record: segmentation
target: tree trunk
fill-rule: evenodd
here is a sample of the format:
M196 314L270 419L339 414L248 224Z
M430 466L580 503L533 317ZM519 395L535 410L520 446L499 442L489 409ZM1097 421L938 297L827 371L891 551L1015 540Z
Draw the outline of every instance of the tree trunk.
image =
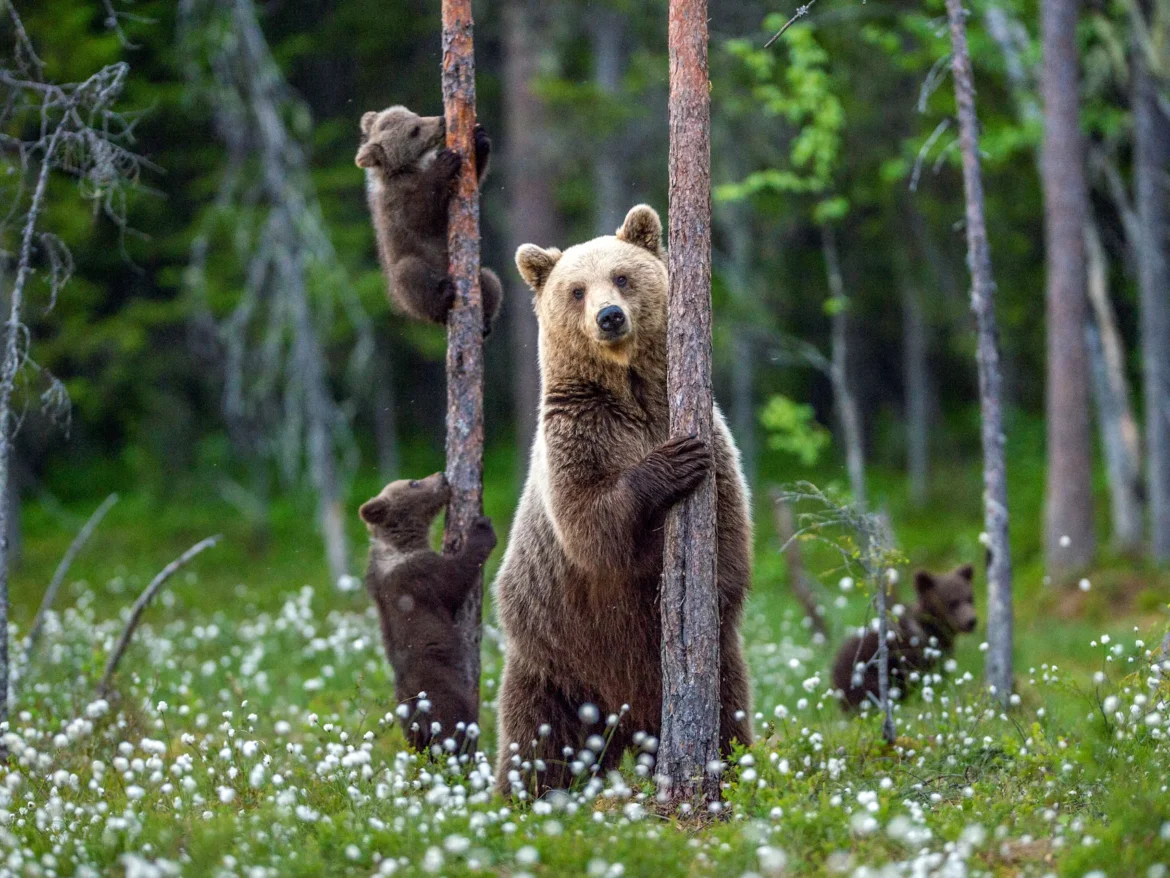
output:
M1095 545L1091 483L1092 467L1089 415L1089 377L1083 330L1086 313L1086 274L1083 230L1088 215L1083 143L1079 123L1079 79L1076 34L1078 0L1042 0L1043 62L1045 129L1042 157L1048 287L1047 292L1047 422L1048 460L1045 546L1048 569L1056 578L1088 565L1094 557Z
M1145 388L1147 475L1147 493L1150 514L1151 556L1158 561L1170 561L1170 185L1167 181L1170 173L1170 119L1159 105L1158 88L1140 45L1134 53L1133 76L1134 88L1133 105L1135 132L1135 202L1140 221L1142 241L1138 249L1142 359Z
M670 0L669 9L669 206L668 389L671 436L695 435L709 444L712 440L713 402L711 379L710 97L707 58L707 0ZM701 798L711 803L719 798L719 777L706 767L718 758L720 699L719 610L716 574L715 485L712 474L668 515L661 586L663 709L657 768L663 799L675 805Z
M624 45L625 18L622 13L605 4L595 4L590 12L591 20L592 53L594 64L594 81L600 93L611 103L616 101L624 65ZM596 230L598 235L612 235L621 224L626 210L623 180L623 157L619 149L621 140L610 132L598 149L594 161L594 188L596 203Z
M538 72L539 54L543 42L534 26L539 11L531 0L510 0L503 8L504 32L504 87L506 169L511 197L509 216L513 249L527 242L550 244L559 240L559 225L553 189L555 178L548 151L546 115L542 100L532 89ZM516 280L508 282L509 306L505 314L509 329L517 448L528 450L534 434L540 401L540 379L538 365L538 329L531 292ZM519 453L516 460L518 474L522 478L527 466L527 454Z
M803 561L800 544L796 537L796 526L791 506L779 491L774 491L772 497L776 531L788 571L789 587L800 603L811 626L820 643L825 643L828 634L823 615L824 609L818 602L815 594L809 584Z
M730 410L732 431L738 442L745 479L749 485L755 484L757 473L756 417L754 394L754 368L755 348L752 337L752 327L748 324L746 315L750 313L752 289L752 238L751 213L742 202L728 206L726 235L729 245L729 268L728 277L731 295L738 303L734 323L731 329L731 343L732 349Z
M1086 347L1089 357L1101 440L1108 471L1114 546L1123 551L1133 551L1141 548L1143 537L1143 523L1141 492L1140 443L1137 422L1132 410L1122 343L1108 292L1108 265L1095 223L1090 219L1085 228L1088 290L1092 310L1085 324Z
M973 74L967 43L963 0L946 0L952 45L952 67L958 113L965 194L968 261L972 281L971 304L977 327L977 359L981 406L984 484L984 515L988 554L988 644L986 674L988 686L1003 705L1008 704L1012 688L1013 619L1006 465L1002 407L1002 386L995 301L996 291L985 219Z
M849 300L844 289L835 234L831 226L826 224L821 227L823 251L830 293L831 311L831 379L846 452L847 469L854 502L863 511L867 504L865 478L864 439L860 412L851 390L848 375L848 316Z
M449 273L456 287L455 301L448 317L446 474L452 491L446 514L443 548L448 555L461 551L473 520L482 514L483 443L484 439L483 391L484 374L482 297L479 281L479 206L474 157L474 127L477 120L471 0L442 0L442 88L446 118L447 146L463 155L463 167L449 208ZM482 573L455 616L462 643L459 672L463 683L476 693L476 711L478 707L482 621Z
M374 423L376 450L379 473L382 480L388 482L395 479L400 470L400 462L396 410L396 396L394 391L392 358L389 351L380 351L376 357L376 371L374 393Z
M919 291L903 279L902 288L903 324L903 378L904 382L908 480L910 500L915 507L921 507L926 503L928 493L930 416L929 411L929 369L927 359L927 331L925 315Z

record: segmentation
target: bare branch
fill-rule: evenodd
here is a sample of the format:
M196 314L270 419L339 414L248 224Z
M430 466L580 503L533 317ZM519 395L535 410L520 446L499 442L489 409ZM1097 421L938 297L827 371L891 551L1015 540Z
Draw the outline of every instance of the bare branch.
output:
M130 617L107 663L103 677L98 687L98 693L103 697L109 693L114 674L147 606L164 584L177 572L203 551L215 545L222 539L222 535L216 535L203 540L190 548L160 571L141 594L132 608Z
M765 43L764 48L768 48L773 44L794 24L801 18L809 14L811 7L815 4L816 0L811 0L805 5L798 7L794 15L780 28L778 32Z
M117 493L112 493L96 509L75 537L62 558L44 594L41 604L33 621L26 639L21 668L27 669L40 637L45 620L55 601L57 595L74 560L108 512L119 499Z

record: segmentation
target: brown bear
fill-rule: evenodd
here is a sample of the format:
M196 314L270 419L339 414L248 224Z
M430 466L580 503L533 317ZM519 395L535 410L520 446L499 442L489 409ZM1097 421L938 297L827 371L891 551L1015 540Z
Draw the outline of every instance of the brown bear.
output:
M389 483L380 494L362 505L359 513L370 533L371 539L366 585L379 615L387 657L395 672L396 699L409 743L420 750L447 738L461 745L466 727L476 721L477 692L465 691L458 670L463 645L455 624L455 616L497 542L490 520L483 516L474 522L462 552L452 556L435 553L428 545L428 530L435 516L446 506L451 493L444 473L437 473L421 480L402 480Z
M528 476L495 587L498 616L506 638L505 663L498 705L500 754L496 784L504 794L567 786L587 766L599 771L616 764L630 746L659 734L662 705L659 590L666 513L713 470L717 492L717 570L721 615L721 750L727 754L732 742L751 743L750 684L738 634L750 577L752 524L738 450L717 407L712 447L690 437L669 437L666 383L667 278L659 217L651 207L633 207L615 236L603 236L561 251L525 244L516 252L518 271L536 295L542 399ZM606 747L597 746L603 735L613 735Z
M422 117L399 105L382 111L365 113L361 120L361 144L354 162L366 171L368 200L375 228L379 258L388 281L391 300L409 317L444 325L455 298L455 287L448 275L448 204L461 168L461 157L445 146L445 120L442 116ZM480 270L485 335L499 310L502 294L499 278L487 267ZM476 171L480 181L486 175L491 143L481 126L475 126Z
M955 636L959 633L971 633L977 625L972 586L973 569L968 563L940 576L920 569L914 576L918 601L904 613L892 630L894 635L889 644L890 685L905 694L920 674L931 669L944 657L952 654ZM842 706L848 711L871 699L877 699L879 690L876 657L880 641L876 632L870 629L863 635L853 635L839 649L833 668L833 686L842 693Z

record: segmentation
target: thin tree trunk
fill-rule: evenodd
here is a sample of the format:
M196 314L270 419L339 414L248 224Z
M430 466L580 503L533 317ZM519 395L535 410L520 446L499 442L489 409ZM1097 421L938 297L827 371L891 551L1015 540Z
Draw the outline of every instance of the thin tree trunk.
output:
M796 528L791 506L778 491L774 491L772 497L776 531L787 567L790 588L800 603L815 633L824 641L828 635L823 615L823 608L818 603L816 596L809 584L803 561L800 545L796 538Z
M445 554L460 552L473 521L482 514L483 443L484 439L483 389L484 378L482 297L479 281L479 205L474 159L474 128L476 121L473 23L470 0L442 0L442 87L446 117L447 145L463 155L463 166L456 191L451 200L449 219L449 273L456 287L456 298L448 319L447 388L447 476L451 490L442 542ZM482 573L455 617L462 644L459 672L465 684L478 695L480 676L480 646L482 630Z
M548 153L547 120L542 99L534 92L534 81L539 71L539 53L544 43L535 27L540 12L532 0L511 0L503 7L504 33L504 95L507 173L511 198L509 215L513 248L529 242L548 244L559 240L559 225L554 194L555 175ZM514 416L518 448L528 451L535 431L540 398L540 379L538 367L538 326L529 289L517 281L508 282L509 304L505 317L509 326ZM517 472L522 478L527 466L527 453L519 453L516 460Z
M1140 222L1142 240L1138 250L1142 360L1145 386L1147 475L1147 492L1150 514L1151 556L1158 561L1170 560L1170 182L1170 118L1159 104L1158 85L1149 69L1143 48L1139 46L1134 53L1133 69L1135 144L1135 200Z
M850 386L848 374L848 316L849 300L844 289L835 234L831 226L826 224L821 227L823 251L831 300L831 379L845 446L847 467L854 502L860 510L865 510L867 503L865 479L864 439L860 412Z
M746 315L749 311L752 286L752 232L750 211L740 202L729 207L726 233L729 244L729 277L731 294L739 303L735 322L731 328L732 361L731 366L731 425L739 446L742 467L748 485L755 484L757 473L756 417L754 396L755 348L752 338L752 327L746 323Z
M1114 546L1124 552L1140 549L1143 541L1143 522L1141 492L1140 444L1138 425L1132 410L1121 339L1108 293L1108 265L1095 223L1090 219L1085 228L1088 290L1092 311L1085 325L1086 346L1089 356L1100 432L1109 478Z
M1089 414L1089 373L1083 333L1087 301L1083 230L1088 215L1083 143L1079 123L1079 79L1076 35L1079 0L1042 0L1042 24L1044 57L1043 82L1045 133L1042 155L1047 267L1047 346L1048 350L1047 417L1048 459L1045 550L1048 568L1056 578L1088 565L1094 557L1095 545L1091 483L1092 465Z
M376 355L376 371L373 403L375 439L379 473L382 480L387 482L393 480L400 471L400 460L397 424L396 397L394 390L392 358L387 350Z
M623 14L606 4L595 4L590 12L594 82L607 101L616 101L624 64L624 41L625 22ZM612 235L622 222L626 208L623 181L623 158L619 150L620 139L611 133L598 148L594 161L594 180L596 228L598 235Z
M996 291L985 219L973 72L967 45L963 0L946 0L952 45L952 67L958 113L965 194L968 261L972 281L971 304L977 324L977 358L981 406L984 483L984 525L988 540L988 645L986 671L988 686L1003 705L1008 705L1013 683L1013 618L1005 446L1002 407L1002 386L995 301Z
M907 453L907 469L911 504L919 508L924 505L928 495L930 418L929 409L929 379L927 357L927 331L925 315L919 291L903 279L902 288L903 328L903 368Z
M669 0L669 48L670 75L668 373L671 436L694 435L709 443L713 436L713 401L711 378L710 100L707 55L707 0ZM719 777L706 767L718 758L720 700L719 606L716 576L715 487L713 474L672 510L667 521L661 586L663 710L657 768L664 800L678 805L700 798L711 803L719 798Z

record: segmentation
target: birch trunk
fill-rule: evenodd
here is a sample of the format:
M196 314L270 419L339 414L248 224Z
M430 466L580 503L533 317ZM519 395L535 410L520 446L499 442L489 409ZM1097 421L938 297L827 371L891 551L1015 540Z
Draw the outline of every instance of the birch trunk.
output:
M1095 223L1091 219L1085 226L1088 289L1091 311L1085 325L1086 346L1089 357L1100 435L1107 468L1111 502L1112 537L1115 548L1127 552L1141 549L1144 524L1142 512L1139 429L1130 402L1130 391L1125 373L1124 351L1108 291L1108 263Z
M845 292L835 234L831 226L824 224L821 229L823 250L831 303L831 379L846 452L847 469L854 502L863 512L867 507L862 419L848 379L848 316L849 300Z
M920 292L904 280L902 286L903 332L903 379L904 383L908 481L911 504L921 508L927 500L929 472L929 433L930 429L929 380L927 357L927 328Z
M395 478L400 470L400 461L397 422L396 397L394 390L392 358L387 350L377 354L375 362L376 376L373 402L375 438L378 467L381 480L388 482Z
M978 139L978 125L973 74L968 48L962 0L946 0L952 47L952 67L958 113L966 208L968 263L972 279L971 304L977 327L977 358L982 420L985 528L988 552L988 648L986 662L987 684L995 696L1005 707L1009 703L1013 680L1013 614L1011 588L1011 561L1008 528L1007 485L1002 406L1002 384L995 303L996 291L984 213L984 198Z
M1042 153L1042 179L1044 192L1047 271L1047 423L1048 457L1045 548L1048 569L1056 579L1088 565L1094 557L1095 545L1091 483L1092 467L1089 415L1089 375L1083 332L1087 301L1083 230L1088 215L1083 143L1079 120L1079 78L1076 34L1079 0L1043 0L1042 10L1045 134Z
M1158 87L1141 46L1134 51L1133 102L1135 137L1135 198L1142 240L1137 252L1139 282L1142 360L1145 387L1147 478L1152 558L1159 561L1170 561L1170 182L1170 119L1159 103Z
M470 0L442 0L442 87L446 118L447 146L463 156L463 166L449 212L449 273L456 287L455 302L448 317L446 474L452 491L446 514L443 548L447 554L460 552L472 523L482 512L484 418L483 411L483 315L479 273L479 204L474 158L474 129L476 121L476 102L472 12ZM455 616L462 644L459 672L465 682L478 696L480 677L480 646L482 630L482 573Z
M671 435L694 435L709 443L712 439L713 401L711 382L710 100L707 55L707 0L669 0L669 270L667 378ZM719 797L719 777L706 768L718 758L720 696L719 615L716 569L714 477L710 476L668 515L661 586L663 710L657 769L664 801L676 805L699 799L714 803Z
M625 23L623 14L607 5L595 5L591 13L592 21L591 35L594 66L594 81L600 93L610 102L617 100L624 62L624 39ZM620 139L611 133L598 148L594 161L594 190L596 202L596 231L598 235L612 235L621 224L626 210L623 180L623 158L619 149Z

